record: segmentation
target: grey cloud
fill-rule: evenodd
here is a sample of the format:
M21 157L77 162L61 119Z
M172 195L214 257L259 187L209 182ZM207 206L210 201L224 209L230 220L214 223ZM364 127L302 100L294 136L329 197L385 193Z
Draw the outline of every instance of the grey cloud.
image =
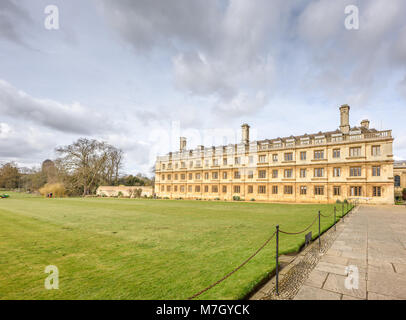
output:
M26 26L32 23L32 19L26 10L20 5L13 1L9 0L2 0L0 3L0 39L4 39L24 46L27 46L22 36L23 32L27 31Z
M0 79L0 111L2 115L35 123L63 132L84 134L88 134L101 131L109 127L109 122L96 112L84 107L78 103L69 104L63 104L54 100L34 98L26 93L17 89L7 82Z

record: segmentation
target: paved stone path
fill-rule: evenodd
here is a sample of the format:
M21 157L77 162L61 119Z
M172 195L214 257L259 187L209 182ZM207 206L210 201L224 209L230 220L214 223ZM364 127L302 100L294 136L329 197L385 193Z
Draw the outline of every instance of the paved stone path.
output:
M296 300L314 300L318 299L347 300L366 299L370 300L391 299L406 299L406 208L402 206L361 206L358 211L347 218L340 233L332 245L322 257L294 298Z

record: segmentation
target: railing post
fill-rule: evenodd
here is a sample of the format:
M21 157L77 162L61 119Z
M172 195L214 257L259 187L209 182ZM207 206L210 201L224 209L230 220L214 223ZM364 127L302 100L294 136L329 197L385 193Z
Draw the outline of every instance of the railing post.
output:
M277 225L276 228L276 294L279 295L279 288L278 284L279 276L279 268L278 264L279 256L279 225Z
M336 206L334 206L334 222L335 232L336 230Z
M321 232L321 213L319 209L318 213L319 223L319 232L318 236L319 240L318 238L319 242L319 250L321 250L321 238L320 240Z

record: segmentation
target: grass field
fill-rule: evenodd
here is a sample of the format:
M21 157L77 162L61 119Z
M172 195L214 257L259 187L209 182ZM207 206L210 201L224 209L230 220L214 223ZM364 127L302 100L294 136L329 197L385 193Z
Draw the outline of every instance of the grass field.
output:
M319 209L325 214L333 213L333 205L312 205L191 201L84 198L47 199L21 194L11 193L11 199L0 199L0 299L185 299L228 273L253 253L274 232L276 223L286 231L298 231L311 224ZM246 294L275 267L275 241L271 241L255 258L224 282L201 295L198 299L239 299ZM280 235L280 252L291 252L299 249L304 240L304 234L297 236ZM44 285L45 275L44 270L47 265L56 265L59 270L59 290L45 290ZM322 230L326 229L334 222L332 218L322 218ZM311 230L317 236L318 226L316 222Z

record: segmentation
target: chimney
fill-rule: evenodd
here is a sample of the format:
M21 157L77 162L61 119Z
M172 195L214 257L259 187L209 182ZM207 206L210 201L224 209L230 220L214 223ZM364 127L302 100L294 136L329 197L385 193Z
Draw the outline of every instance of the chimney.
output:
M348 134L350 129L349 120L349 114L350 106L346 104L345 104L340 107L340 131L345 134Z
M240 127L242 127L242 141L240 141L244 144L248 144L249 142L249 130L250 126L248 124L244 124Z
M366 128L364 129L369 129L370 121L367 119L365 119L361 121L361 127Z
M186 138L184 137L180 137L180 152L184 151L186 148Z

